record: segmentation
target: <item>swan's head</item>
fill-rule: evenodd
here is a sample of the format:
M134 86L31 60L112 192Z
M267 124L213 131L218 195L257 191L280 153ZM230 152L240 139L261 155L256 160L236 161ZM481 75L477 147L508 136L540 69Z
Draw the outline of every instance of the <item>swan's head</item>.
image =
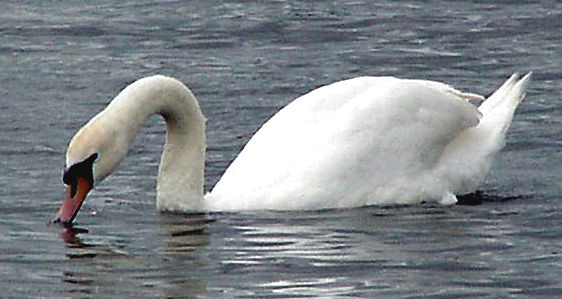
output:
M159 170L157 205L162 209L173 209L178 206L192 206L185 203L185 198L196 197L202 200L203 194L203 173L205 154L205 121L196 99L188 88L180 82L174 79L157 75L141 79L131 84L118 94L107 107L78 131L69 144L66 156L66 165L63 176L63 181L67 186L67 195L54 221L60 223L72 223L89 191L111 173L124 158L135 136L148 118L155 113L164 116L167 127L166 140ZM168 198L179 199L174 201Z
M109 125L105 122L100 120L102 112L81 129L77 133L72 139L68 147L66 157L66 166L63 172L62 181L67 187L66 198L62 203L61 207L57 215L53 221L56 223L71 223L78 213L89 191L93 189L94 185L102 180L109 175L122 160L126 153L131 138L122 133L120 130L116 130L115 125Z

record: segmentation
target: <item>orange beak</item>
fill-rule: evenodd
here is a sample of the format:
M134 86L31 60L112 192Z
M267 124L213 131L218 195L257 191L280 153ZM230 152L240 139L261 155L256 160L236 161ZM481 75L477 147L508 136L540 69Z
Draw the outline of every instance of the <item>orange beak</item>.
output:
M76 185L68 185L67 190L67 197L62 203L61 207L53 221L55 223L59 223L68 224L72 222L78 213L89 191L93 188L92 184L82 177L78 176L76 180Z

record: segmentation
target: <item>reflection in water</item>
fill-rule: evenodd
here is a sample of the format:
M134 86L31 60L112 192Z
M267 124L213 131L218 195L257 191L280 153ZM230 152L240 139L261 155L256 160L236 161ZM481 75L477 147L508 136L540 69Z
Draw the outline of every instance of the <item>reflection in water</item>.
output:
M72 252L67 253L67 257L71 259L90 258L97 256L97 253L93 252L87 252L86 249L93 247L93 245L85 244L78 235L83 234L90 232L87 229L77 228L70 225L66 225L64 231L60 235L62 239L67 245L67 247L74 249Z
M210 223L215 221L205 214L203 213L185 215L169 213L165 213L161 218L163 222L160 226L161 232L166 239L165 242L166 245L163 251L164 254L168 254L189 253L207 245L209 241L209 237L204 228Z
M215 221L209 216L202 213L184 215L180 214L166 213L160 217L162 221L159 227L164 240L163 248L161 250L161 254L166 257L162 262L162 283L161 287L165 297L171 298L184 297L196 297L199 295L204 295L207 291L207 286L206 281L210 274L209 270L211 266L207 257L207 252L206 248L209 243L209 234L204 230L208 225Z
M420 286L425 286L423 295L438 296L444 292L452 297L466 297L485 294L505 295L507 285L510 293L525 292L525 286L553 291L554 274L526 275L517 267L520 260L534 266L545 259L558 260L555 253L543 254L532 242L518 241L511 236L521 236L518 215L507 211L506 207L487 202L483 205L446 207L433 205L382 207L314 212L282 212L191 214L144 213L145 217L138 217L136 211L128 219L120 219L120 223L129 223L125 228L111 224L92 226L88 228L66 227L60 235L67 246L68 263L58 273L67 296L132 297L287 297L320 296L402 297L419 295ZM526 249L518 254L517 247Z
M65 226L60 235L68 250L66 256L75 262L71 268L63 270L62 281L67 284L67 294L118 294L144 296L184 297L205 294L206 290L203 278L206 270L210 268L205 262L205 247L209 241L209 237L205 230L206 226L214 221L204 214L161 214L161 218L154 218L155 223L149 223L143 222L138 225L158 226L161 232L151 236L147 235L142 232L122 235L118 232L106 231L103 239L112 241L84 241L95 236L87 236L90 230L69 225ZM125 243L134 242L139 244L130 244L126 247L136 247L135 254L130 254L120 248ZM156 244L156 247L144 252L137 249Z

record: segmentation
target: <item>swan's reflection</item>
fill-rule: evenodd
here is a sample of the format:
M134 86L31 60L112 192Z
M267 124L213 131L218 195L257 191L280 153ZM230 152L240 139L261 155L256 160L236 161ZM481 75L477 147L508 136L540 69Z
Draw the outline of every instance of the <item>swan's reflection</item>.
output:
M93 236L88 229L71 225L64 226L60 236L67 248L66 258L73 261L62 270L61 279L66 285L68 294L96 293L101 295L118 294L138 295L142 297L176 297L195 296L206 293L206 284L204 272L209 267L205 264L207 252L203 249L209 244L209 235L206 231L207 225L215 220L204 214L183 214L162 213L156 218L140 219L125 231L110 229L106 226L96 226L95 231L103 231L103 237Z
M73 225L69 224L70 225L65 225L65 230L64 231L60 233L61 239L69 246L67 247L76 248L81 248L89 245L84 244L83 241L77 235L86 233L90 232L86 229L73 227Z
M89 232L87 229L76 227L74 227L70 224L64 227L64 231L60 233L61 239L66 243L68 248L72 249L71 251L67 252L66 256L71 259L92 258L96 257L99 254L94 250L89 250L96 246L94 245L84 243L78 235L81 234L85 234Z
M162 221L162 225L160 225L161 234L165 237L165 242L166 246L163 250L163 254L175 254L190 253L202 247L205 247L209 242L209 236L205 229L208 224L216 221L204 213L185 214L167 213L163 213L161 217Z
M207 290L207 278L210 276L205 273L209 267L206 256L208 254L206 248L209 243L210 236L206 230L207 224L216 221L209 216L204 214L185 214L163 213L161 216L160 234L163 236L164 244L161 255L166 258L162 259L163 283L162 290L166 298L187 297L197 297L206 294Z

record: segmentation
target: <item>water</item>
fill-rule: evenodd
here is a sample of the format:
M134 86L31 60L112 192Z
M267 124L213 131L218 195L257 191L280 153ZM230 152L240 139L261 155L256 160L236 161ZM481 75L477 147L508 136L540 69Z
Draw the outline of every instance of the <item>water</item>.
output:
M203 1L120 1L86 1L4 1L0 6L0 211L0 288L2 297L211 297L326 297L349 296L372 297L553 297L562 294L562 219L560 158L562 69L562 5L556 1L402 1ZM208 155L206 189L211 188L240 149L265 120L297 96L324 84L360 75L387 75L443 81L475 93L490 94L510 73L534 71L534 81L515 118L504 151L494 167L475 205L439 206L430 204L311 212L218 213L205 215L178 215L157 213L154 206L157 169L165 125L157 117L149 121L120 169L89 196L72 230L47 224L57 210L64 191L60 181L66 144L78 128L105 106L121 88L140 77L160 73L176 77L192 88L208 118Z

